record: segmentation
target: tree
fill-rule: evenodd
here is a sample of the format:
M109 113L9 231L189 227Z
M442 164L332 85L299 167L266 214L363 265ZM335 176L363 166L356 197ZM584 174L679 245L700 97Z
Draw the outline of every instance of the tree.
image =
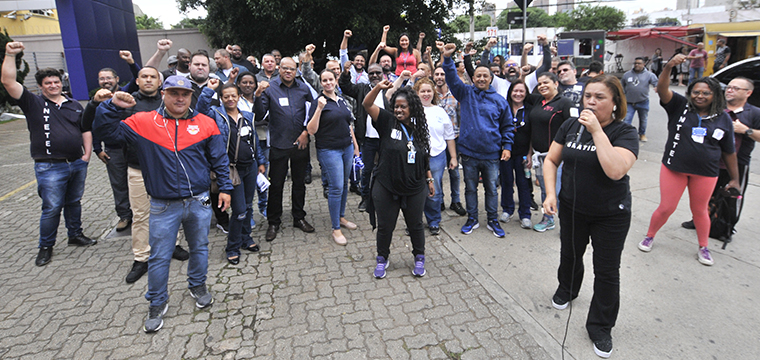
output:
M190 18L183 18L180 22L171 26L172 29L182 29L199 28L199 29L205 25L205 19L201 18L192 19Z
M469 26L470 20L468 15L459 15L451 22L449 24L453 29L457 33L464 33L469 32ZM487 15L477 15L475 21L475 31L485 31L487 27L491 26L491 17Z
M278 48L285 56L294 55L310 43L317 45L316 58L325 56L328 51L336 56L345 29L351 29L354 35L350 40L349 46L354 49L366 48L371 53L381 38L383 25L391 25L388 41L390 46L397 46L399 37L403 32L409 35L412 46L416 45L418 32L423 31L429 36L425 40L425 46L433 46L437 27L441 28L446 41L450 41L453 33L445 22L450 10L447 0L395 0L377 1L363 0L350 2L345 0L325 0L316 2L311 0L276 1L272 0L178 0L180 10L185 11L192 8L204 7L208 13L206 24L201 30L213 46L222 47L231 43L240 44L246 53L262 54Z
M650 21L649 16L647 15L644 15L637 17L632 20L632 26L641 27L648 25L649 25Z
M528 28L537 27L554 27L555 21L552 16L548 15L544 10L537 8L532 8L530 7L526 9L528 14L527 25ZM502 11L498 16L497 25L499 29L506 29L510 27L507 14L511 12L518 13L522 13L522 10L518 8L510 8ZM520 27L523 25L521 24L513 24L512 27Z
M624 12L613 7L607 6L600 6L580 5L568 14L559 15L560 13L556 14L555 18L557 27L564 27L566 31L579 30L597 30L616 31L620 29L625 25L626 17Z
M15 57L17 71L16 75L16 79L18 82L23 84L26 77L30 70L27 62L23 58L23 51L17 55ZM0 85L0 109L4 112L9 108L11 104L15 103L15 100L9 95L4 87ZM6 44L13 41L9 36L6 29L4 29L4 33L0 33L0 67L7 58L5 55Z
M680 26L681 24L677 17L663 17L661 18L657 18L654 23L658 26Z
M135 17L136 26L137 30L154 29L163 29L163 25L162 22L155 18L151 17L147 15L140 15Z

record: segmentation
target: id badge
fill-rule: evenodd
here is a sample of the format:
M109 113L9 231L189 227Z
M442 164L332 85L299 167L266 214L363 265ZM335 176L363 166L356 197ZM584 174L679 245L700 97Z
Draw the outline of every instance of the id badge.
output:
M414 164L416 160L416 151L408 151L408 164Z
M691 136L694 142L702 144L707 133L707 129L703 127L694 127L696 128L692 128L692 134Z

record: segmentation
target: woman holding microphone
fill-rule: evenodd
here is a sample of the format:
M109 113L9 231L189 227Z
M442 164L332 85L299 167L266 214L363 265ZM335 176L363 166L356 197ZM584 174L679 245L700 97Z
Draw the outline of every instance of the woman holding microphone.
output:
M578 296L584 272L583 255L590 240L593 247L594 291L589 310L586 327L595 352L600 357L609 357L612 350L611 330L615 324L619 308L619 271L621 255L631 220L631 197L628 174L637 157L639 144L636 129L622 121L626 114L626 99L620 81L613 76L603 74L593 78L587 83L583 96L584 109L578 118L569 119L561 125L552 143L543 165L546 189L546 197L543 206L546 213L552 215L557 214L557 199L555 191L555 181L559 164L564 162L560 195L560 219L561 257L558 272L559 285L552 299L552 305L559 310L565 309L571 301Z

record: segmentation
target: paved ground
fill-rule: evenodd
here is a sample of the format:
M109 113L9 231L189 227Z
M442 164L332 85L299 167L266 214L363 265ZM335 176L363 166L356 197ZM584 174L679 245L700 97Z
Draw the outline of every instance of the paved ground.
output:
M361 225L358 230L346 232L350 245L340 248L329 239L329 217L318 180L308 187L307 211L318 232L309 235L287 226L273 243L261 242L262 250L259 254L244 254L239 266L229 266L222 255L226 237L214 228L211 233L208 285L217 300L210 310L197 310L186 289L186 264L174 261L171 268L169 309L163 330L153 335L144 334L141 328L149 306L145 299L146 277L131 286L123 281L132 264L129 237L103 238L117 222L104 165L95 159L90 165L83 205L84 233L101 240L91 248L66 247L65 228L61 225L52 263L42 268L33 265L37 250L40 199L36 194L32 163L28 153L28 134L23 120L0 124L1 177L6 180L0 185L0 229L5 245L0 252L0 332L0 358L58 359L189 358L220 359L255 358L303 359L307 358L372 359L548 359L553 357L531 336L535 322L524 325L522 310L515 311L501 288L483 272L472 273L472 259L447 236L427 238L427 276L420 279L412 276L413 259L403 229L397 229L392 249L390 270L386 279L376 280L371 275L375 262L375 241L365 215L355 211L359 198L351 195L347 217ZM259 225L254 234L262 240L264 227ZM285 225L293 221L288 215L283 220Z

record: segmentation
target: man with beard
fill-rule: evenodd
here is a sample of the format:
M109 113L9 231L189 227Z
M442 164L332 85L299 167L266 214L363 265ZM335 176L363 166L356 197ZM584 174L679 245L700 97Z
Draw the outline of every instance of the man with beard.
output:
M487 63L490 56L490 48L498 43L496 38L491 38L484 47L481 58L486 63L482 65L488 65L490 69L499 71L499 74L494 73L492 85L498 94L503 96L506 99L509 88L512 82L520 78L520 69L517 62L511 59L505 61L503 70L500 63ZM490 67L496 64L495 69ZM505 76L498 76L503 73Z
M276 67L279 68L282 58L282 56L279 50L275 49L274 48L271 52L272 55L275 61Z
M356 106L354 109L354 115L356 119L354 123L354 132L360 147L361 155L364 166L361 177L361 189L362 199L359 205L358 210L362 212L366 211L367 202L369 201L370 193L369 181L375 166L375 157L380 148L380 139L377 131L372 124L372 119L367 113L366 109L362 106ZM343 93L356 99L357 104L361 104L366 96L379 82L383 80L382 69L379 64L371 63L368 69L369 84L354 84L350 81L351 77L350 71L346 68L341 74L339 80L339 84ZM386 97L384 92L381 96L377 96L374 103L381 108L386 108L385 103Z
M577 73L575 66L571 61L565 60L559 63L557 67L559 82L558 90L560 94L569 99L574 103L574 107L580 111L582 108L582 100L585 83L578 82L576 77Z
M383 79L393 82L399 77L393 72L393 58L387 54L383 54L379 59L379 64L381 65L383 73ZM384 42L380 42L370 57L369 64L373 64L377 62L378 57L381 51L385 49L386 45Z
M351 76L351 82L355 84L360 83L369 83L369 80L366 71L363 70L366 62L365 56L361 53L357 53L354 58L353 62L349 69ZM348 44L348 40L352 35L352 30L345 30L339 51L341 64L344 64L349 61L347 48Z
M259 68L245 58L243 56L242 50L240 46L236 44L232 45L227 45L226 50L229 52L231 61L234 64L244 67L249 71L255 74L259 72Z
M277 68L277 64L276 59L273 54L269 53L262 56L262 70L256 74L256 79L258 83L265 82L270 82L279 77L279 72Z
M214 54L214 60L216 64L217 68L215 73L219 79L223 82L228 82L228 80L233 79L232 82L234 82L234 80L240 71L246 70L246 68L240 65L235 64L231 61L230 54L227 50L223 49L218 49Z
M445 74L443 67L439 66L435 69L433 77L436 89L438 93L439 101L438 105L444 109L449 117L452 123L456 137L458 138L459 132L459 124L460 108L458 102L449 89L446 83ZM448 170L450 180L451 202L450 209L454 211L461 216L466 215L466 210L462 207L460 197L460 176L458 167ZM450 155L447 151L447 163L451 162ZM442 210L445 208L442 201Z

